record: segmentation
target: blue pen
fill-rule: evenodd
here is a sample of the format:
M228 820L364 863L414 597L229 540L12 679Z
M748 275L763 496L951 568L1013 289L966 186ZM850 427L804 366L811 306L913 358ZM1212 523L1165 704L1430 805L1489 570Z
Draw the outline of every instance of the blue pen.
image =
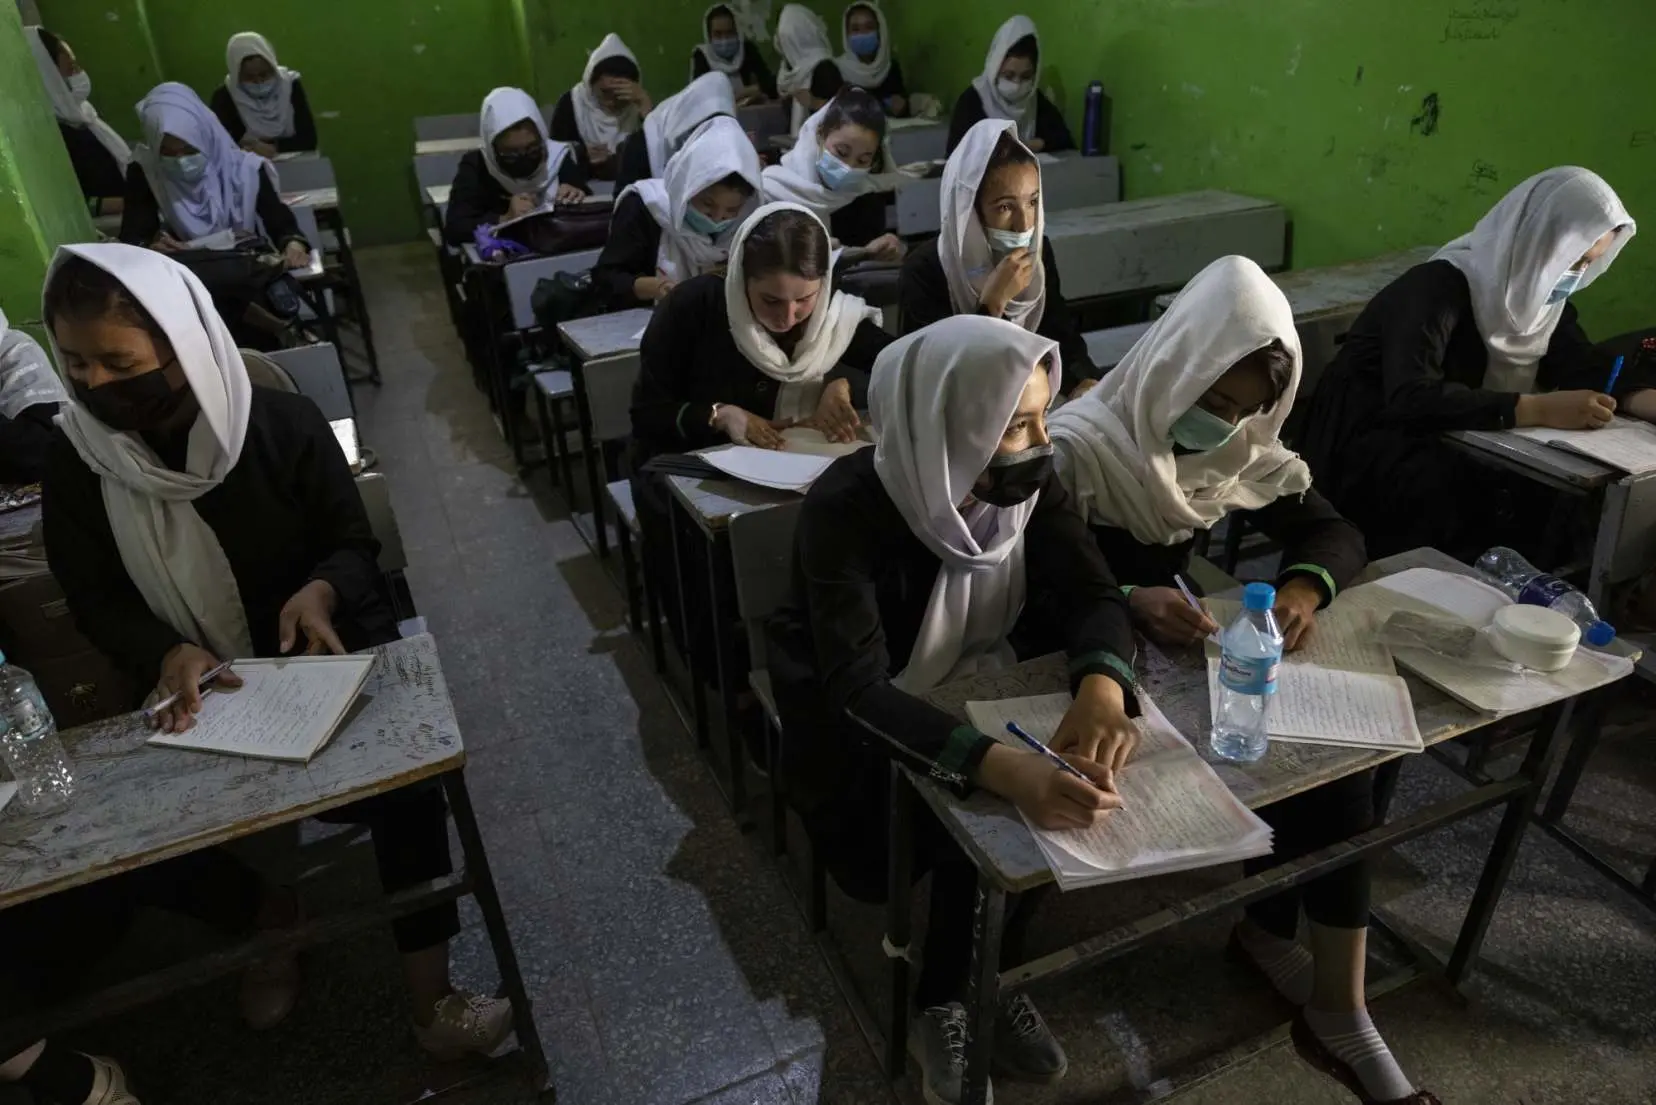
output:
M1084 774L1030 735L1014 722L1007 722L1006 730L1016 737L1034 751L1044 756L1059 768L1092 786L1097 785Z
M1612 370L1604 393L1608 395L1613 394L1613 390L1618 380L1625 359L1623 355L1617 355L1614 361Z

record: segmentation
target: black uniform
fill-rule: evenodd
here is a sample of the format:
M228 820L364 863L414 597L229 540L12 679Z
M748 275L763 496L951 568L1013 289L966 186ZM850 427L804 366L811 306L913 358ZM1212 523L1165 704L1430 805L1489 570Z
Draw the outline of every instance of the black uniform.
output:
M163 214L142 167L135 160L127 170L124 203L119 237L124 243L148 246L165 228L182 242L185 236L175 228L165 227ZM263 226L265 236L280 250L293 240L310 246L300 229L293 213L283 202L268 173L262 171L259 175L259 188L255 203L255 212Z
M954 314L936 238L910 251L902 265L899 287L899 299L903 332L908 334ZM1042 319L1035 333L1059 343L1063 377L1061 387L1066 395L1081 379L1097 379L1100 373L1092 363L1079 325L1062 296L1058 269L1050 241L1043 239L1042 250L1046 294Z
M556 102L548 125L549 135L553 140L569 143L577 157L582 172L591 179L616 181L620 170L619 162L621 150L625 148L631 135L624 135L618 142L618 148L611 151L611 157L606 161L595 164L580 133L573 104L572 92L566 91ZM642 136L641 125L637 135Z
M482 150L472 150L462 157L452 184L445 216L444 236L450 244L459 246L472 242L478 226L492 226L502 221L510 205L511 195L489 171ZM569 184L590 192L587 176L574 156L565 156L558 173L560 183Z
M280 153L314 151L319 147L315 123L301 80L294 80L291 92L291 104L293 111L293 135L270 140ZM235 142L240 143L247 129L233 98L222 82L215 90L211 98L210 107Z
M766 99L775 99L778 94L774 75L764 59L758 46L752 39L744 41L743 63L738 73L744 86L758 86ZM712 67L699 49L692 49L692 79L700 77L711 71Z
M893 97L903 97L906 101L908 97L906 86L900 65L897 58L891 57L887 74L884 80L876 86L870 87L858 85L871 94L885 107ZM905 102L905 110L901 114L893 113L886 106L887 114L896 117L905 117L910 113Z
M1037 91L1037 107L1035 137L1044 143L1043 152L1053 153L1076 148L1076 144L1059 109L1042 93ZM947 146L948 152L952 152L972 126L988 117L976 87L968 86L958 98L951 118Z
M58 126L83 195L89 199L122 197L125 187L122 171L115 157L96 137L90 127L70 125L59 120Z
M655 275L662 231L659 224L635 192L624 197L615 207L610 226L609 236L592 271L594 291L611 312L649 304L634 294L633 285L636 278Z

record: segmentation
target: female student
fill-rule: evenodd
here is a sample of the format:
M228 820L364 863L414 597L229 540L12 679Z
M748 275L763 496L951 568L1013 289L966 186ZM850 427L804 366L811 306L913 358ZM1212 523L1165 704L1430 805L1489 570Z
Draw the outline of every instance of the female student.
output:
M1301 371L1300 348L1288 301L1254 262L1234 255L1217 260L1195 277L1120 363L1084 396L1059 409L1050 419L1060 478L1125 590L1136 627L1159 643L1187 647L1220 627L1185 603L1176 582L1188 568L1194 536L1236 510L1252 510L1254 522L1284 545L1275 610L1289 650L1302 646L1315 628L1316 615L1367 563L1362 535L1312 489L1308 467L1277 438L1295 397ZM1357 1090L1365 1102L1427 1105L1435 1100L1408 1082L1367 1015L1363 994L1370 872L1358 863L1319 877L1294 891L1250 906L1233 940L1288 1000L1303 1007L1294 1024L1294 1043L1309 1061ZM1253 872L1303 856L1374 826L1373 774L1366 771L1259 810L1276 833L1273 855L1248 863ZM1301 906L1310 922L1311 953L1295 941Z
M709 73L719 73L727 78L737 103L745 105L777 98L777 82L757 45L740 34L733 11L726 4L718 3L708 9L704 17L704 41L693 49L691 74L693 79Z
M777 87L781 96L792 99L790 133L798 134L808 116L818 109L823 98L830 98L838 91L843 78L833 60L825 22L818 14L801 4L791 3L785 6L778 17L775 46L782 60L777 74Z
M668 163L664 179L646 179L631 186L617 200L607 241L592 274L595 287L613 311L659 302L681 282L724 267L737 226L760 204L761 172L758 155L739 123L727 116L706 121Z
M281 201L272 167L262 156L238 148L220 123L190 88L173 81L155 87L137 107L144 141L133 149L133 162L128 171L120 240L169 253L178 252L198 240L228 233L239 239L262 235L281 251L288 268L305 268L310 262L310 248L291 210Z
M43 311L57 363L73 396L53 444L43 494L46 555L81 632L159 697L182 693L159 722L168 731L188 730L201 706L198 679L224 659L345 651L392 641L396 633L376 564L378 546L338 444L314 405L302 397L251 387L240 353L195 275L158 252L117 244L62 247L48 272ZM393 921L420 1044L443 1057L493 1051L513 1027L509 1002L457 992L449 983L447 943L460 929L452 902ZM341 819L369 824L383 883L390 893L451 872L442 795L436 789L407 789L347 807ZM222 853L211 852L215 874L183 888L225 927L252 929L269 890L256 874ZM265 988L249 1011L266 1027L290 1011L297 991L297 967L291 959L260 969ZM298 921L297 903L289 900L289 923Z
M231 36L226 47L227 74L221 86L213 92L211 107L233 139L246 148L268 158L286 152L315 151L318 145L314 120L298 72L279 65L272 45L260 33L244 32Z
M836 59L838 69L847 83L870 92L891 117L903 117L909 114L907 93L900 65L892 53L886 19L882 9L871 0L859 0L846 9L842 22L843 53Z
M797 527L791 594L768 627L769 663L785 733L782 769L816 850L845 892L864 901L884 899L887 861L888 763L894 759L963 794L978 786L1006 797L1042 826L1096 825L1117 804L1110 774L1133 750L1133 632L1122 593L1055 475L1045 421L1060 375L1056 343L1001 319L955 315L897 341L880 354L870 386L869 414L878 444L836 461L809 490ZM909 1049L921 1067L926 1101L955 1103L961 1093L965 993L976 888L975 870L930 819L922 819L916 867L933 871L930 913ZM1058 733L1083 737L1094 759L1072 759L1089 783L1059 771L1041 757L1003 745L916 697L945 682L1013 662L1013 632L1036 653L1065 649L1076 699ZM1003 1006L994 1041L996 1073L1020 1080L1051 1082L1063 1076L1068 1060L1026 994L1020 992ZM1014 963L1029 910L1026 901L1009 916L1003 959Z
M692 80L683 90L663 100L645 119L641 130L625 139L620 148L615 186L617 196L633 183L646 179L662 177L671 158L703 123L717 116L736 116L736 103L728 82L719 74L711 73Z
M4 312L0 310L0 484L29 484L39 482L44 473L45 459L54 431L54 419L66 395L43 350L27 333L10 329Z
M846 89L805 121L794 147L785 154L779 164L764 168L765 199L803 205L829 225L838 244L865 248L877 259L895 261L901 257L902 247L898 237L885 231L886 197L870 174L891 171L892 159L886 143L886 116L871 95L859 89Z
M608 34L590 55L581 80L557 100L550 122L550 138L573 146L587 175L597 179L614 181L617 171L617 154L623 139L639 130L644 117L650 113L653 103L641 84L638 61L618 35Z
M980 314L1006 319L1059 343L1064 367L1063 390L1067 395L1080 383L1097 378L1078 324L1061 295L1057 263L1045 236L1039 161L1017 137L1015 125L1005 120L983 120L974 125L947 160L941 184L941 236L913 250L904 261L898 290L904 333L910 333L952 314Z
M131 160L131 150L118 133L103 121L89 101L92 83L67 43L42 27L32 26L24 30L83 195L99 204L99 211L118 213L125 190L124 178Z
M484 100L480 113L481 147L462 156L450 192L443 231L448 242L457 246L472 242L477 230L528 213L550 202L579 202L587 193L587 179L568 143L551 140L540 110L528 93L518 88L505 87L493 89Z
M1603 426L1615 412L1653 420L1656 410L1656 365L1629 363L1608 395L1612 358L1592 347L1568 297L1601 276L1636 230L1633 220L1609 186L1586 168L1550 168L1516 186L1467 233L1389 285L1362 312L1316 390L1305 431L1304 452L1322 490L1364 533L1376 558L1427 545L1467 559L1496 544L1537 552L1548 527L1553 498L1526 481L1510 479L1452 450L1441 438L1448 431L1538 426L1575 430Z
M986 118L1004 119L1016 122L1018 137L1034 152L1056 152L1075 148L1075 143L1058 108L1039 90L1040 60L1038 30L1031 19L1017 14L1003 23L994 37L986 58L984 70L958 98L951 120L947 147L951 152L975 123Z

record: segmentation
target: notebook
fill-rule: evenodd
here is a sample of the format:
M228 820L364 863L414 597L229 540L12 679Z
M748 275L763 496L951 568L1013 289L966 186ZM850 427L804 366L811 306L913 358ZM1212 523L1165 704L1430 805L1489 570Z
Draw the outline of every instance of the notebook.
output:
M699 455L702 459L728 476L755 485L774 489L804 493L833 461L834 457L801 452L765 449L748 446L732 446L728 448L710 450Z
M1590 458L1633 475L1645 475L1656 471L1656 426L1638 419L1615 417L1608 426L1593 430L1563 430L1540 427L1529 427L1511 431L1516 435Z
M1268 854L1272 846L1272 830L1240 801L1142 691L1141 742L1131 762L1115 777L1123 807L1092 828L1052 831L1029 826L1062 891L1210 866ZM968 715L975 727L1018 749L1025 747L1005 732L1006 722L1013 721L1042 743L1050 742L1072 700L1066 693L965 704Z
M196 750L299 763L308 762L325 747L351 708L376 660L372 654L237 660L232 667L244 684L235 690L214 689L205 696L194 727L182 733L156 733L147 743L163 747Z

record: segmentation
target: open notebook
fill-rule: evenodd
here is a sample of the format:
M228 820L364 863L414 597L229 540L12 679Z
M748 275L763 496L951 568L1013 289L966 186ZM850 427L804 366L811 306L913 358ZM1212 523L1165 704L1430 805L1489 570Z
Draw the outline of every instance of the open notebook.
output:
M194 727L184 733L153 735L148 743L164 747L205 751L292 762L308 762L325 746L344 719L375 663L373 654L236 660L232 670L243 679L243 686L234 690L215 690L205 696Z
M1633 475L1645 475L1656 471L1656 426L1638 419L1615 417L1608 426L1593 430L1562 430L1540 427L1529 427L1511 431L1516 435L1584 456Z
M1192 869L1268 854L1272 845L1271 829L1240 802L1145 694L1141 693L1140 745L1131 763L1115 777L1123 807L1094 828L1051 831L1030 827L1062 890L1067 890ZM1062 693L965 704L970 721L979 729L1016 748L1024 747L1006 733L1006 723L1013 720L1038 741L1050 742L1072 700Z

